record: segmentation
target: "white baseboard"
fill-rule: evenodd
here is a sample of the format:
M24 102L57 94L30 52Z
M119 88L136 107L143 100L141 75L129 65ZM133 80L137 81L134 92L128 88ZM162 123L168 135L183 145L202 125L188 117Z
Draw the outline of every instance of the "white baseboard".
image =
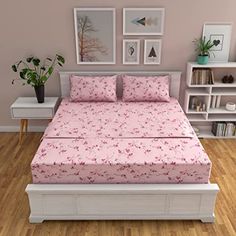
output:
M0 126L0 132L19 132L20 127L18 126ZM44 132L47 126L29 126L28 128L28 132Z

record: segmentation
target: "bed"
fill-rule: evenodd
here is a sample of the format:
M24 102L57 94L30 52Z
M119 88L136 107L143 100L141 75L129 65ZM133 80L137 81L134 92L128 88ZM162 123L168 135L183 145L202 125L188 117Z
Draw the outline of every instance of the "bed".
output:
M218 185L209 183L211 163L182 110L178 102L180 76L180 72L146 72L134 73L140 75L151 75L169 74L171 78L170 93L172 97L169 103L142 102L134 103L118 101L114 103L101 102L73 103L67 98L69 93L69 75L74 74L92 74L87 72L60 72L62 101L54 118L45 131L41 144L31 164L33 183L28 185L26 191L29 197L31 211L30 222L40 222L44 220L97 219L200 219L204 222L212 222L214 218L214 210L215 200L218 190ZM93 74L113 74L116 72L95 72ZM130 72L119 72L119 74L134 74Z

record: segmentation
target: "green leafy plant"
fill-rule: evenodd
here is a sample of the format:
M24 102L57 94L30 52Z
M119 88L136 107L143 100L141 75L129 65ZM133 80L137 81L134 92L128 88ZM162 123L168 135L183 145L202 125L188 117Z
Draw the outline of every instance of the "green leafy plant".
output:
M210 53L213 53L209 50L214 46L214 43L211 42L211 40L206 41L206 37L202 37L204 38L196 39L193 41L196 47L195 50L198 54L200 56L206 56L210 57Z
M15 64L11 67L13 71L19 74L19 78L17 79L12 80L12 85L17 80L21 80L23 81L23 85L28 84L34 87L37 87L45 84L46 82L52 74L56 65L60 66L61 68L65 62L65 58L60 55L56 54L56 55L53 59L49 57L48 57L42 61L38 58L33 56L26 58L26 60L21 60Z

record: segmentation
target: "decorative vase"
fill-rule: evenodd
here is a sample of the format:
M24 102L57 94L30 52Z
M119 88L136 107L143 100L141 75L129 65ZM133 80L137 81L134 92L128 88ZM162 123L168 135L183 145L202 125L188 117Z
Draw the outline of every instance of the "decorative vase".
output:
M45 98L44 91L44 85L39 85L41 86L36 86L34 87L38 103L44 103L44 96Z
M197 58L197 60L198 64L203 65L209 64L208 63L209 58L208 55L202 56L201 56L199 55Z

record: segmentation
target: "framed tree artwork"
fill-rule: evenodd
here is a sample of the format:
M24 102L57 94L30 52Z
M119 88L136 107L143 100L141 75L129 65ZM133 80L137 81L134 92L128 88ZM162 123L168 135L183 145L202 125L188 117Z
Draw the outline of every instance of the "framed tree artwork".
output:
M75 8L74 11L75 38L76 40L76 48L77 64L115 64L116 54L116 43L115 34L116 30L115 25L115 8Z
M123 35L163 35L164 29L164 23L165 9L163 8L124 8L123 11Z
M123 39L123 64L139 64L140 50L140 40L129 39L125 39L124 41Z
M145 40L144 47L144 64L160 64L161 60L161 40L159 39L151 39L149 40Z

